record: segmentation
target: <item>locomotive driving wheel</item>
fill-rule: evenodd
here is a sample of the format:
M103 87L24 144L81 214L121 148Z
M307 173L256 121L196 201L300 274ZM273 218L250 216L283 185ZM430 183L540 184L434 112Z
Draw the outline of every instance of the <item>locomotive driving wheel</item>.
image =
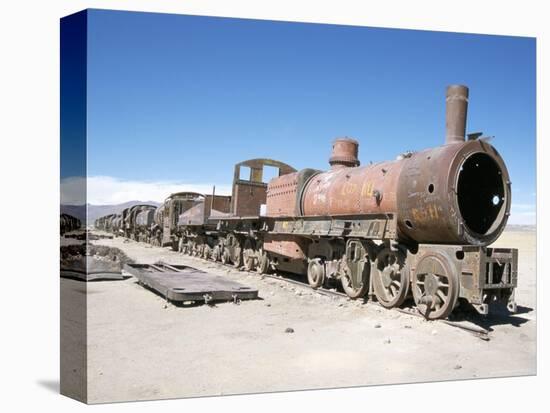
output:
M405 264L406 256L401 250L392 251L389 247L385 247L377 254L375 270L373 274L373 282L374 292L379 303L386 308L392 308L401 305L407 296L409 289L409 267Z
M369 287L370 267L370 260L365 246L359 240L349 240L346 246L346 253L344 258L341 263L340 275L340 279L343 290L350 298L354 299L362 297L367 293Z
M243 254L243 260L244 266L246 271L254 271L256 264L256 253L254 248L255 244L254 240L247 238L244 244Z
M325 267L323 263L320 258L315 258L310 261L308 265L307 273L308 283L312 288L316 289L322 286L324 282L325 276Z
M263 248L264 247L260 247L257 251L257 260L258 262L256 268L256 272L260 274L266 274L269 272L270 268L270 260L268 254Z
M350 298L354 299L362 297L367 293L368 289L369 269L370 265L365 266L363 270L359 272L349 268L346 264L343 266L348 267L343 270L344 272L341 278L341 284L344 291ZM360 279L359 284L354 286L353 278Z
M197 245L196 256L200 258L204 257L203 256L204 250L205 245L201 243L198 243Z
M197 256L199 247L196 241L193 241L192 243L191 252L191 256Z
M458 276L454 270L450 258L445 254L434 252L430 252L419 259L412 277L412 281L413 297L419 311L428 319L435 319L446 318L453 310L458 300L459 288Z
M178 251L179 243L178 239L172 239L171 246L172 250L177 252Z
M232 248L231 255L231 261L234 267L236 268L240 268L241 266L243 261L242 248L237 244Z
M238 239L234 235L230 234L227 238L224 248L224 252L227 251L229 259L225 263L230 263L236 268L240 268L242 265L242 248L240 243Z
M230 263L230 255L228 249L225 247L224 247L221 253L221 257L220 257L222 264L226 264Z
M218 246L217 244L212 250L212 252L210 258L214 261L219 261L221 257L220 248L219 244Z
M193 250L193 243L190 239L186 244L185 252L187 255L191 255Z

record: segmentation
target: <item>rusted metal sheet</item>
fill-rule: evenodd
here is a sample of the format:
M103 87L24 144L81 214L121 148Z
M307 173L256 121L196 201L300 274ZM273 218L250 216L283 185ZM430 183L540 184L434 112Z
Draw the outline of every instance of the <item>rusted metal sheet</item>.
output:
M235 165L232 195L232 201L231 214L236 216L247 217L260 215L262 205L266 204L267 182L264 182L264 169L266 166L278 168L278 177L297 171L294 168L282 162L264 158L258 159L253 159L241 162ZM250 174L248 179L241 179L241 168L250 168Z
M298 189L298 174L297 172L291 173L274 180L275 182L268 185L266 201L267 209L267 216L275 217L282 216L292 216L296 215L296 208L295 208Z
M213 214L217 216L229 213L229 210L231 202L231 197L227 196L212 195L208 195L203 198L199 199L195 202L195 205L187 209L179 216L177 226L202 226L206 225L209 217Z
M250 288L232 280L187 266L181 265L160 264L128 264L124 266L124 270L136 277L142 284L156 291L170 301L179 302L190 301L201 302L229 301L249 299L254 299L258 297L258 290Z
M305 260L307 257L307 251L309 242L306 238L296 235L268 233L264 238L263 249L268 252L286 257L290 259L301 260Z
M142 215L142 219L146 220L142 223L138 223L137 220L138 217L141 212L151 211L151 221L153 216L154 212L153 212L157 207L153 205L143 204L138 204L133 206L129 209L125 219L125 225L128 231L131 233L135 232L137 226L142 226L147 225L147 215Z
M153 223L153 219L155 212L156 208L151 208L143 210L137 214L135 222L137 227L141 227L150 228Z
M301 213L306 216L326 216L393 213L397 213L397 201L396 196L397 184L402 166L402 161L394 161L381 163L364 167L344 167L330 170L312 177L306 185L301 200Z
M188 209L179 216L178 221L178 226L184 226L188 225L192 226L203 225L205 221L205 204L203 200L201 202Z
M211 194L213 195L206 195L205 203L206 209L205 213L207 218L212 215L218 215L229 214L231 209L231 196L227 196L219 195Z
M161 246L172 244L174 243L174 237L180 215L194 206L204 201L204 195L196 192L181 192L172 194L164 201L164 209L162 213L163 222L162 223L162 237Z
M154 224L160 227L162 227L164 220L164 218L165 204L161 204L156 210L154 216Z
M385 215L355 216L319 217L300 217L280 219L276 219L273 223L270 232L274 234L288 234L306 236L351 237L370 239L390 239L395 237L396 231L396 219L394 215L387 214Z
M266 202L266 215L269 217L289 217L301 215L300 210L300 202L301 194L307 181L313 176L321 172L313 169L303 169L303 170L285 175L273 180L268 184Z

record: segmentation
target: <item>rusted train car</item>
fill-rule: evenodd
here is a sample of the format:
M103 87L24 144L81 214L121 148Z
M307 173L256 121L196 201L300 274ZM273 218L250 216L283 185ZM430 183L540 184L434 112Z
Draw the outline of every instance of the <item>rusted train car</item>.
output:
M147 233L152 224L153 214L157 207L153 205L145 204L138 204L128 208L128 209L124 219L124 233L125 237L135 240L139 240L147 237Z
M208 195L198 198L195 205L182 213L178 220L178 233L180 237L180 250L185 253L230 263L237 267L241 266L245 249L250 249L252 240L263 238L262 222L262 207L266 205L268 184L264 178L266 167L270 167L276 171L275 175L279 177L296 171L291 166L279 161L264 158L245 160L235 165L232 192L231 196Z
M151 243L152 235L152 231L154 223L154 216L156 212L157 208L156 206L150 206L142 209L136 215L134 226L134 239L141 242Z

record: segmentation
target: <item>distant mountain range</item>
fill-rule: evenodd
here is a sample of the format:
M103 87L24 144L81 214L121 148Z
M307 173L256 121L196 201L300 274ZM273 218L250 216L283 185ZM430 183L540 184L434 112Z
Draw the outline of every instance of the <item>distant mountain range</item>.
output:
M146 204L160 206L160 202L150 201L129 201L121 204L105 205L97 205L89 204L87 205L88 211L88 225L93 225L93 222L99 217L115 213L119 213L126 208L130 207L137 204ZM86 216L86 205L61 205L61 213L65 213L75 217L81 220L81 222L85 222Z

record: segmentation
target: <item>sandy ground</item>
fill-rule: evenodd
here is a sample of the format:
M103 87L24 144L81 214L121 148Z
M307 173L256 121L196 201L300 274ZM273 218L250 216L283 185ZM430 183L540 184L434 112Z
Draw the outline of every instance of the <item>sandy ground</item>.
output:
M88 342L88 399L89 403L308 389L536 374L536 310L535 232L505 232L496 245L519 248L519 286L516 297L521 314L503 318L490 318L483 321L483 326L491 330L491 341L483 341L466 332L438 322L427 322L420 318L381 308L373 304L363 304L336 297L325 297L307 289L280 281L228 269L219 265L135 242L123 243L122 239L94 241L101 244L119 247L131 258L142 263L152 263L160 259L173 264L187 264L219 274L259 289L260 300L218 304L214 306L177 307L137 284L134 278L118 281L88 282L87 296ZM62 279L62 289L67 295L82 294L82 282ZM295 333L285 333L289 326Z

